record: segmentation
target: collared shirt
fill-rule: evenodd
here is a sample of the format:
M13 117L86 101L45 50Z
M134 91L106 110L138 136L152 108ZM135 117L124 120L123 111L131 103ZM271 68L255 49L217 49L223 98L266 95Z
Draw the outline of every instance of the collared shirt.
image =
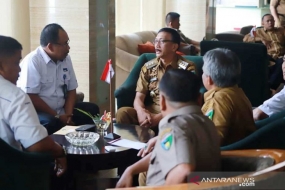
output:
M261 105L258 108L263 111L263 112L269 116L271 116L271 115L279 112L283 110L285 110L285 86L280 92L276 94L271 98L267 100Z
M220 169L220 140L216 129L213 123L205 116L203 114L200 107L195 105L192 105L183 107L164 117L159 124L159 132L158 139L152 152L149 168L147 174L147 185L164 185L168 173L179 164L190 164L194 166L196 171L215 171Z
M270 3L270 5L276 7L277 11L278 14L282 14L285 15L285 0L271 0Z
M223 88L215 88L208 91L204 94L204 98L205 102L202 108L202 112L210 118L214 123L222 139L222 146L230 144L239 141L256 130L255 126L252 113L252 107L250 102L244 93L242 89L236 86L231 87Z
M63 61L59 61L56 63L53 61L51 59L43 49L42 47L38 47L37 49L26 56L20 64L21 70L20 76L17 82L17 86L21 88L24 92L34 94L38 94L39 96L45 103L59 114L63 114L65 101L64 97L63 86L65 83L67 86L67 90L70 91L76 89L78 85L70 57L71 56L67 56Z
M137 82L136 92L140 92L146 95L150 93L153 102L154 103L146 107L148 110L153 113L160 113L159 98L159 90L158 86L159 82L166 71L167 70L171 68L178 69L178 68L195 72L195 67L194 63L188 60L187 60L180 56L178 56L177 60L174 61L165 68L164 67L162 61L158 58L153 59L148 62L142 67L139 78Z
M274 28L274 29L270 31L263 28L257 28L256 31L256 35L255 37L251 37L250 33L246 35L243 40L245 42L252 42L261 41L261 39L272 42L271 45L272 46L268 49L267 50L268 55L269 55L274 59L280 58L284 56L285 52L285 30L282 26L281 28Z
M10 145L18 149L21 149L21 144L26 148L27 148L48 136L46 129L41 125L40 126L39 120L33 105L29 97L20 89L10 82L6 80L0 75L0 84L1 88L0 95L0 138L2 139Z

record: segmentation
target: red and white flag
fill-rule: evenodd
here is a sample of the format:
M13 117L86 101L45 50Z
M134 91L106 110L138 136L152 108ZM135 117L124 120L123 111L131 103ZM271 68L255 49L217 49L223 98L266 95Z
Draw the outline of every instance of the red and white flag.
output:
M110 84L110 81L111 79L114 75L115 74L111 63L111 59L109 59L106 64L102 74L100 80L104 81Z

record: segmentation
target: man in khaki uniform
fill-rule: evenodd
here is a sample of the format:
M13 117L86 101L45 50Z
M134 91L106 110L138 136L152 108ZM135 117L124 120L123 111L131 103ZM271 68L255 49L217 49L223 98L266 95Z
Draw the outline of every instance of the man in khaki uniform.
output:
M199 96L200 80L196 75L188 71L182 70L170 70L164 74L159 85L160 91L160 100L161 112L164 117L159 124L159 134L153 151L136 163L128 167L117 184L117 187L130 187L132 184L132 179L133 175L143 172L148 170L147 175L147 185L155 186L156 185L170 185L174 184L185 183L188 175L195 171L216 171L220 169L220 158L219 137L214 125L202 112L197 102Z
M203 68L203 73L202 77L204 86L208 91L204 95L204 100L205 102L201 111L213 121L221 137L221 146L227 145L238 141L255 131L255 126L252 113L252 107L250 102L244 93L242 89L237 86L240 76L241 69L240 62L236 54L229 50L219 48L207 52L203 58L204 63Z
M275 26L278 27L282 27L280 26L284 27L285 25L285 0L271 0L270 3L270 9L271 13L274 18L275 22Z
M165 20L166 26L174 29L177 30L180 35L181 42L180 46L181 47L177 50L180 51L187 55L195 55L200 52L200 42L192 40L184 35L180 29L179 31L180 25L180 16L178 13L174 12L169 12L166 16Z
M195 66L193 62L187 60L180 56L176 54L176 51L179 47L180 41L180 37L178 33L174 30L170 28L162 28L158 33L155 39L156 58L148 62L142 67L139 78L137 82L136 94L134 102L134 108L130 107L123 107L118 110L116 115L116 119L117 123L130 124L139 124L146 127L157 127L158 124L162 117L160 112L159 99L159 91L158 84L165 72L169 69L182 69L186 70L195 71ZM149 105L145 105L144 101L148 93L151 97L152 101Z
M244 37L243 41L246 42L261 42L267 47L267 51L269 56L269 60L274 64L271 64L270 71L269 84L271 89L276 90L282 81L282 70L283 56L285 52L285 30L282 26L282 28L275 28L274 25L274 20L273 16L269 14L265 14L262 18L262 23L263 27L261 28L257 28L255 32L253 30L248 34Z

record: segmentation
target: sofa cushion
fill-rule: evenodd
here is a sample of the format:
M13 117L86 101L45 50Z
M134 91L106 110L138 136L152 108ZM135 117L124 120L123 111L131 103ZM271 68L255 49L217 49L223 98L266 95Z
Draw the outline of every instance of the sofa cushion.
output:
M142 44L138 44L138 50L140 54L140 55L144 53L155 53L155 48L153 44L151 42L147 41L146 43Z

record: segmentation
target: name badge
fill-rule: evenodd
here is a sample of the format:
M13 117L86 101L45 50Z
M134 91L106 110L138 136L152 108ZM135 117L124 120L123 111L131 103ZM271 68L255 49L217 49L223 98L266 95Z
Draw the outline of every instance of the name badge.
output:
M153 82L158 80L158 78L156 77L154 77L150 79L150 82Z

